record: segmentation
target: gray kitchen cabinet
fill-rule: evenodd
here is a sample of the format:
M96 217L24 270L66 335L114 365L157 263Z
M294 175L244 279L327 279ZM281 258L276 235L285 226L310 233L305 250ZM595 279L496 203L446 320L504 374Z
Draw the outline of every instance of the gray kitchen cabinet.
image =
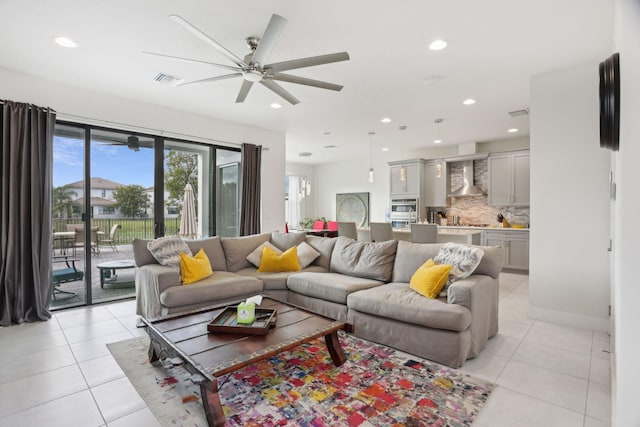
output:
M424 177L424 159L413 160L390 162L390 192L391 197L404 197L408 196L421 198L422 184ZM402 179L402 169L405 169L404 179Z
M487 246L501 246L504 250L504 268L527 270L529 269L529 235L528 231L484 230L484 240L483 244Z
M489 188L488 201L489 205L500 206L528 206L530 197L530 158L529 151L527 150L522 152L493 154L489 157Z
M424 190L425 197L424 206L431 207L442 207L447 206L447 181L446 162L438 160L431 160L426 162L424 167L425 173L425 192Z

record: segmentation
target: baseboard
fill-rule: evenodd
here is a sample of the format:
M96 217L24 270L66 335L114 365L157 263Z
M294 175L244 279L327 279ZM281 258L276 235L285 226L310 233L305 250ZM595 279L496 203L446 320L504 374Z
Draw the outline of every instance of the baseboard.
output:
M530 307L528 311L528 317L538 320L562 325L585 329L589 329L609 333L610 331L610 322L608 318L602 318L587 316L561 311L552 310L535 307Z

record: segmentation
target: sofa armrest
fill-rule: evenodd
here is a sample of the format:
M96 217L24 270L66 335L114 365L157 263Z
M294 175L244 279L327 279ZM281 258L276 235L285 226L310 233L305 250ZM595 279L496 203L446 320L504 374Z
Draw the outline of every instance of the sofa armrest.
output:
M499 297L498 280L486 275L473 274L467 278L453 283L449 288L447 302L451 304L458 304L463 306L471 311L472 318L470 328L472 340L471 356L477 355L484 346L489 338L495 335L498 330L498 307Z
M160 296L163 291L173 286L177 286L181 285L180 273L173 268L156 264L148 264L141 267L136 267L135 279L137 307L137 314L142 316L148 319L158 317L162 315L162 305L160 300Z

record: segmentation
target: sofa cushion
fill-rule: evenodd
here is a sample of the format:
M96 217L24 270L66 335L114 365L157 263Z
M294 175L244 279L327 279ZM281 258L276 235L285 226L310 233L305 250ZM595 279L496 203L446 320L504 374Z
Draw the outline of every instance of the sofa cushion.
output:
M279 254L267 247L263 247L263 252L259 268L258 269L259 272L272 272L295 271L300 271L300 267L297 254L297 246L294 246Z
M257 247L246 257L248 261L252 264L257 268L259 267L262 259L263 248L268 247L273 250L277 254L281 254L282 252L281 250L268 241L262 243Z
M332 272L341 273L353 276L377 280L387 282L391 280L397 244L397 241L393 240L380 242L363 242L344 237L338 237L331 258L330 269Z
M495 279L498 279L503 266L504 254L504 248L497 246L473 246L483 250L484 254L480 263L474 272L474 274L480 274L489 276Z
M234 273L219 271L204 279L188 286L172 286L163 291L160 295L160 300L165 307L177 307L195 304L200 304L205 301L211 301L212 305L218 300L226 299L253 293L258 294L262 292L263 287L261 281L255 278L242 276Z
M200 249L196 255L192 257L182 252L179 254L180 260L180 268L182 283L186 285L191 284L208 277L213 274L209 260L203 249Z
M439 293L446 283L452 266L448 264L436 264L431 258L421 266L418 269L410 279L410 288L424 296L432 299L437 297Z
M247 268L238 271L237 274L245 276L254 277L262 281L265 290L287 290L287 278L301 272L258 272L256 268ZM306 272L321 272L325 273L329 270L318 266L312 265L301 271Z
M394 264L392 282L400 282L409 283L412 276L417 270L422 265L429 259L433 259L438 253L443 244L425 244L413 243L405 241L398 241L398 244Z
M137 267L141 267L148 264L158 264L157 260L153 256L147 247L147 244L152 241L149 239L144 239L134 238L132 243L133 249L134 262Z
M211 264L212 269L215 271L226 271L227 267L225 257L220 238L221 237L214 237L195 240L187 240L186 242L193 253L196 253L203 248Z
M475 270L479 264L484 254L482 249L468 245L450 242L444 245L434 259L437 264L451 264L452 268L449 274L449 282L453 282L470 276Z
M330 268L330 264L332 253L334 249L337 239L310 235L306 235L306 242L321 254L320 255L312 264L328 269Z
M236 272L241 269L246 268L251 266L251 264L246 258L250 253L262 243L270 239L271 234L267 233L263 234L238 237L224 237L220 239L224 250L228 272Z
M149 251L158 262L159 264L179 269L180 261L179 253L184 253L192 257L192 254L191 250L184 240L179 236L166 236L148 242L147 247Z
M346 304L347 296L353 292L374 287L383 285L383 282L375 280L350 276L336 273L326 273L303 272L290 276L287 280L287 288L291 291L307 296L342 304Z
M471 313L467 308L457 304L449 304L439 299L428 299L410 289L408 283L390 283L385 285L350 294L347 299L348 310L353 310L416 325L439 329L444 329L454 331L464 331L469 328L472 318Z
M271 235L270 242L282 251L284 251L305 241L306 233L298 233L296 232L290 233L272 232Z

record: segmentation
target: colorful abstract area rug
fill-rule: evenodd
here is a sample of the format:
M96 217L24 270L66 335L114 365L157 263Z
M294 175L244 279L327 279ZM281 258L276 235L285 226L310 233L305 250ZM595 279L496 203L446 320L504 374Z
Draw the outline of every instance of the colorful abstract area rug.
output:
M323 427L350 426L390 426L394 427L443 426L470 426L496 385L451 369L390 348L341 333L340 341L348 360L340 367L334 366L322 338L219 378L220 397L227 420L226 426L295 426ZM191 375L180 365L174 366L169 359L150 364L147 357L148 337L142 337L107 345L109 349L141 396L162 424L166 426L207 426L198 388L191 380Z

